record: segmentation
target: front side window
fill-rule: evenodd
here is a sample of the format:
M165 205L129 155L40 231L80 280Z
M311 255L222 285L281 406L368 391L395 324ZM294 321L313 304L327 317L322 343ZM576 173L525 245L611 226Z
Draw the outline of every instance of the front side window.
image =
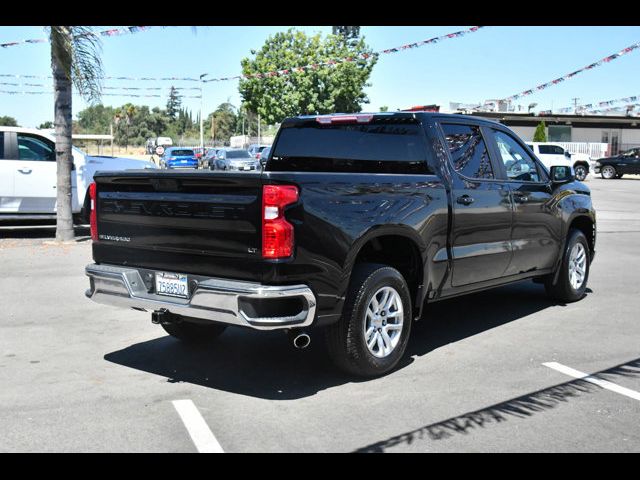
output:
M484 179L494 179L494 174L487 149L479 126L452 124L443 124L442 127L451 157L453 167L455 171L469 178Z
M505 166L508 179L512 180L525 181L540 182L540 176L538 172L537 165L535 161L516 140L509 135L503 132L494 130L494 136L501 159Z
M42 139L34 136L19 133L17 134L18 148L18 156L19 160L40 161L55 161L55 152L53 146Z
M559 146L553 145L540 145L539 148L540 153L543 154L564 155L565 152L563 148Z

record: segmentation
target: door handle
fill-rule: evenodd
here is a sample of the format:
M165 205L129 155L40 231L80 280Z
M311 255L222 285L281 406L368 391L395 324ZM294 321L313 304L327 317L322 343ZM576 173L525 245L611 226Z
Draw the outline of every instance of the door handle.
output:
M474 198L469 196L465 194L457 198L457 203L463 205L470 205L474 202Z
M526 194L514 192L514 202L519 203L525 203L527 202L529 198Z
M30 174L32 171L33 170L27 167L23 167L23 168L18 169L18 171L24 174Z

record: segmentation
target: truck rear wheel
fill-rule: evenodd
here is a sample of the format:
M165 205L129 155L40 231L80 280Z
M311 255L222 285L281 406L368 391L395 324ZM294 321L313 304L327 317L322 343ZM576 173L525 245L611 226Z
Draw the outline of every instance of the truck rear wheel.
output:
M210 342L222 334L226 328L226 325L214 324L203 324L186 321L182 321L178 323L162 323L161 326L168 334L184 342L194 344L202 344Z
M341 320L326 328L325 335L329 354L336 365L345 372L361 376L370 377L380 376L392 370L398 363L405 352L411 330L412 316L411 297L405 279L395 268L379 264L359 264L354 269L346 299Z
M567 303L579 300L584 296L588 280L590 264L590 256L589 245L586 237L580 230L572 229L569 233L565 247L556 284L553 284L553 276L550 276L545 282L545 288L549 296L556 300Z

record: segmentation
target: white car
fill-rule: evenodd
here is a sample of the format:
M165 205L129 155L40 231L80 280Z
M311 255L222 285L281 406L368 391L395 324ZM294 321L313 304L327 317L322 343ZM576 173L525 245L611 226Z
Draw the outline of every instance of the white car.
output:
M552 166L572 166L577 180L583 181L587 178L588 174L594 171L595 163L589 155L578 153L572 154L561 145L549 142L527 142L527 145L532 149L535 154L548 169Z
M0 126L0 220L11 220L22 219L29 220L54 218L56 210L56 173L55 138L52 134L35 129ZM72 203L73 213L85 220L88 198L87 192L95 173L100 170L151 169L159 168L151 161L104 156L89 156L76 147L72 147L74 168L72 174Z

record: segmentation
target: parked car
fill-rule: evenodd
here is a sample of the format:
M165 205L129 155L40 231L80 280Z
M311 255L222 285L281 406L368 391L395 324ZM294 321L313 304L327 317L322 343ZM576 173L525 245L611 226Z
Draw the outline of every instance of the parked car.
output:
M57 179L56 174L57 170L55 152L55 138L53 134L34 129L0 126L0 221L15 220L55 219L57 196L56 191ZM77 222L87 222L88 218L85 214L89 209L89 197L87 193L95 173L100 170L115 171L129 169L157 169L156 165L148 161L106 156L88 155L78 148L72 147L73 162L72 183L72 210L76 217Z
M168 147L165 151L160 161L161 168L169 169L186 168L198 168L198 160L193 149L180 147Z
M258 160L251 156L247 150L237 149L219 149L213 162L213 169L218 170L254 171L260 169L260 164Z
M584 181L587 177L590 171L593 171L595 163L588 154L571 153L561 145L555 143L545 142L527 142L527 144L533 151L536 155L548 169L554 165L569 165L573 168L577 180Z
M249 146L247 150L248 150L252 157L260 159L259 155L265 148L267 148L267 145L265 145L253 144Z
M159 146L166 148L173 146L173 142L171 138L169 137L157 137L156 142L156 147Z
M601 174L602 178L606 179L621 178L625 174L640 174L640 146L626 151L614 156L600 159L595 162L595 174Z
M214 169L212 162L216 159L217 153L220 149L213 147L208 148L204 156L199 159L199 164L198 168L209 169Z
M414 321L429 315L428 303L527 279L543 283L550 297L566 303L583 298L595 252L596 217L588 187L575 179L569 166L552 166L549 173L520 138L504 125L476 117L420 112L392 112L377 114L305 116L286 119L281 125L265 167L259 175L210 172L103 172L96 175L93 263L85 268L90 280L86 295L96 302L150 311L153 322L161 325L170 335L186 342L210 342L229 326L288 332L295 347L306 348L313 334L326 340L329 354L344 371L363 376L379 376L392 370L403 357Z

